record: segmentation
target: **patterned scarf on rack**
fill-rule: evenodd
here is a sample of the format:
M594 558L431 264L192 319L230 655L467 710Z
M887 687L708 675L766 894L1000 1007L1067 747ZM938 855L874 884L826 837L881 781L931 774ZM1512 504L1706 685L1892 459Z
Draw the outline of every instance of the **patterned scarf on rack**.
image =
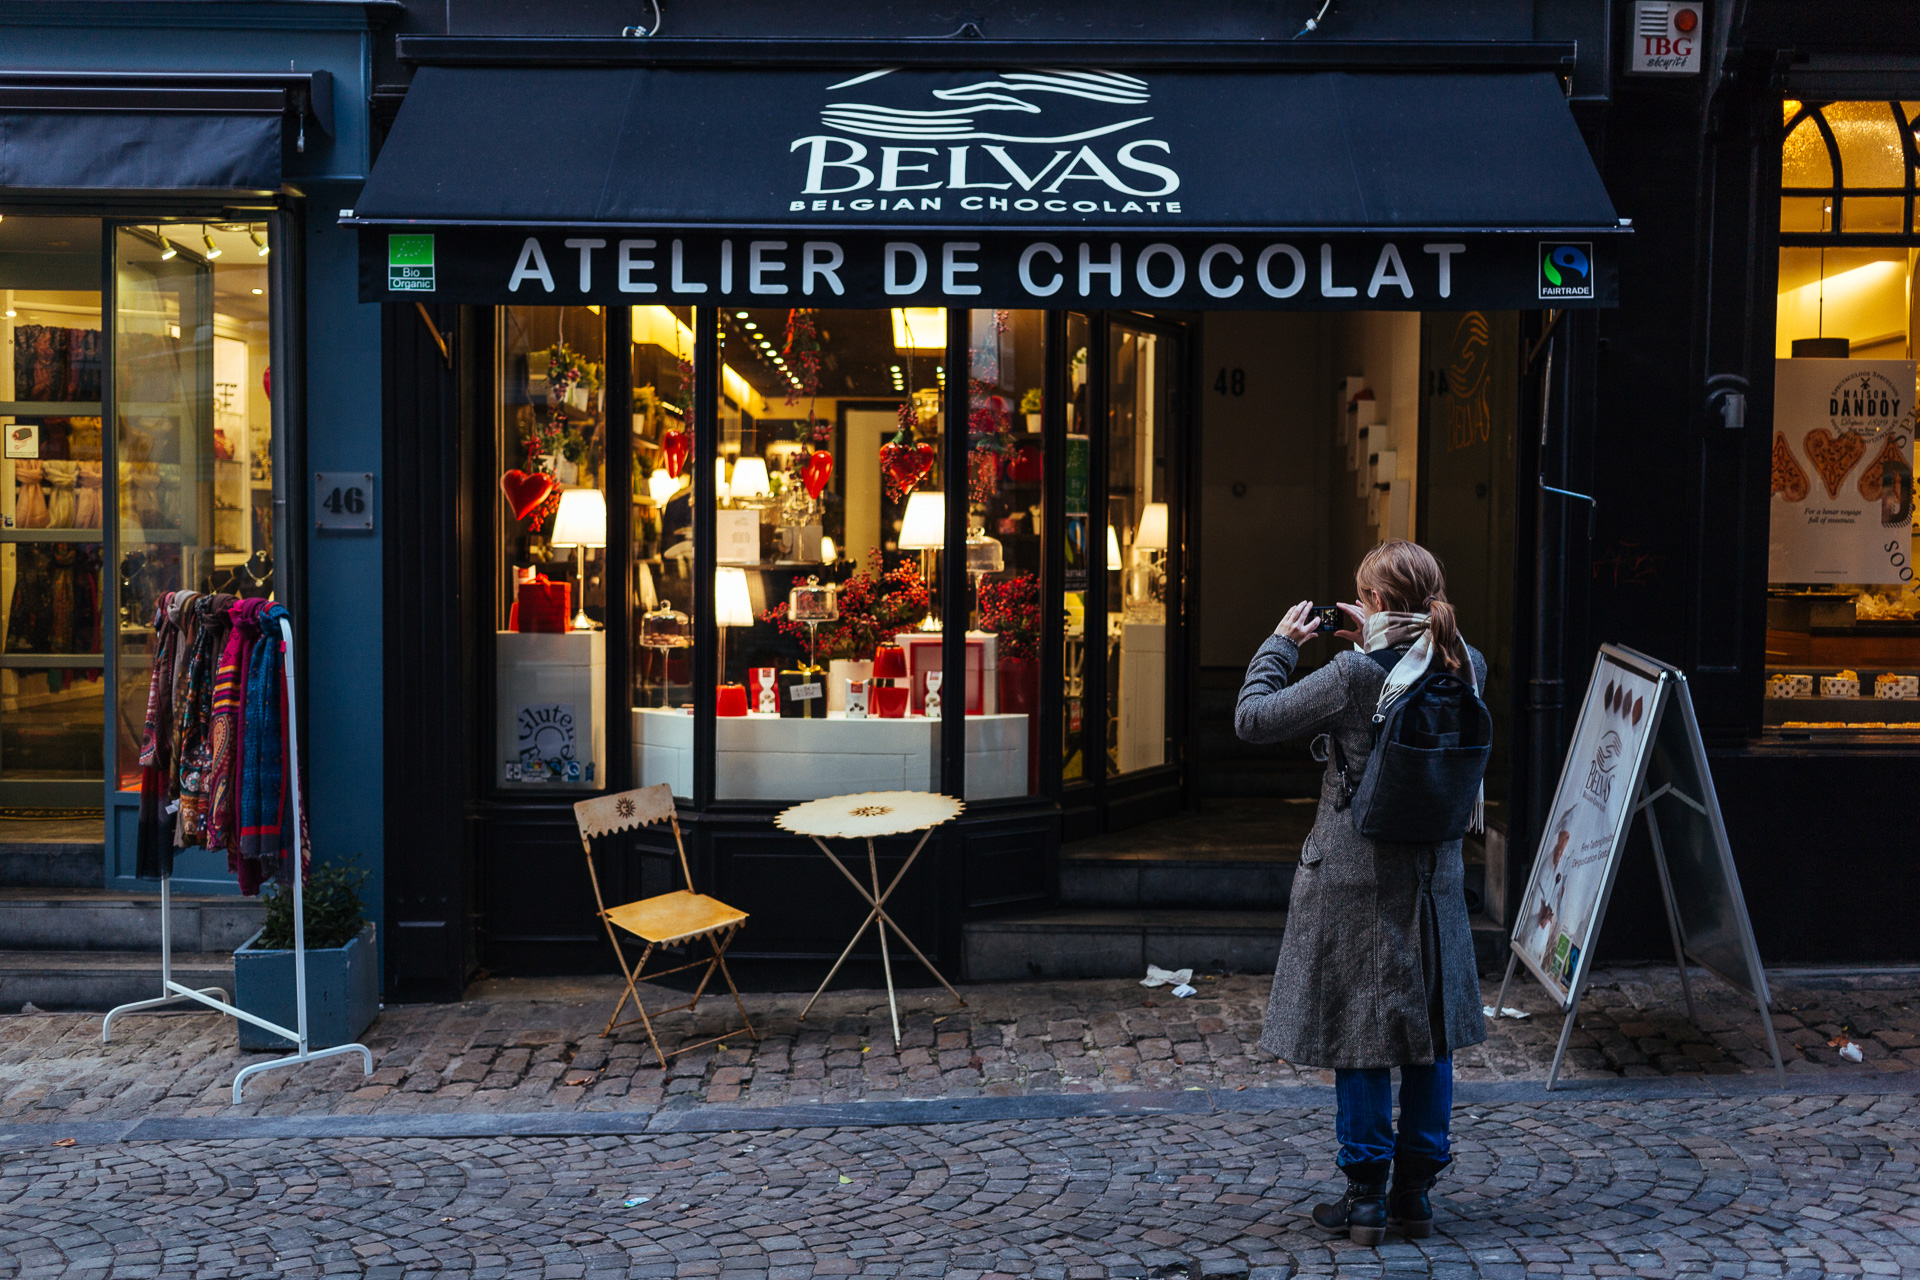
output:
M228 608L229 626L215 675L210 742L210 766L206 785L207 813L205 846L210 850L232 849L237 843L236 777L238 773L240 712L244 694L243 658L257 632L251 621L265 605L262 601L240 600ZM236 858L229 857L230 869L237 871Z
M150 651L150 687L140 757L142 767L136 848L136 876L153 880L171 874L173 847L170 814L165 811L165 779L169 771L172 678L173 660L179 634L171 608L173 592L159 596L152 622L154 630Z
M202 595L193 601L194 624L184 680L184 700L176 709L179 743L180 810L175 833L176 848L202 843L206 833L206 796L213 756L214 695L219 666L231 625L229 610L237 598L229 594Z
M270 604L257 615L260 634L250 656L246 682L245 724L240 785L240 855L270 866L281 883L291 883L292 870L286 857L295 843L294 833L287 831L285 821L291 787L299 784L286 767L287 737L285 658L280 622L290 616L279 604ZM307 858L306 832L302 830L298 837L303 874Z

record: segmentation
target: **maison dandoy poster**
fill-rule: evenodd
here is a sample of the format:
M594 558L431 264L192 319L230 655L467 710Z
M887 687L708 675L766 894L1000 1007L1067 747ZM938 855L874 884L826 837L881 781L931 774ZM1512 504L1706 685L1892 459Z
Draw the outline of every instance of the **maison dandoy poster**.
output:
M1895 584L1911 581L1912 476L1916 363L1912 361L1807 359L1780 359L1776 364L1769 580L1778 583Z

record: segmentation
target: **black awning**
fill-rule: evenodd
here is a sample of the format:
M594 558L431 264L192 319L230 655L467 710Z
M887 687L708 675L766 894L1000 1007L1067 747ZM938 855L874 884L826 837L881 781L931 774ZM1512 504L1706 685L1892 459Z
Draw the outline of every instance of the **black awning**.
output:
M1061 240L1025 259L1028 274L1057 261L1073 276L1083 237L1095 237L1092 284L1103 284L1111 243L1123 245L1124 296L1158 305L1389 305L1366 291L1376 273L1406 301L1399 279L1424 276L1434 299L1479 306L1440 284L1457 267L1511 258L1502 296L1533 289L1540 255L1574 244L1561 259L1579 279L1558 296L1569 305L1605 305L1612 272L1595 240L1622 230L1554 75L1543 72L1151 71L712 68L422 67L350 220L425 233L442 226L493 230L442 235L429 292L475 300L489 290L524 300L529 279L557 300L626 292L701 301L692 262L715 283L737 273L741 295L758 292L748 259L757 238L791 236L790 259L818 238L817 266L875 243L848 271L865 283L833 293L843 306L857 298L963 295L976 283L1006 305L1021 256L1042 236ZM901 289L917 261L885 274L884 246L907 236L921 241L930 287ZM1219 292L1236 262L1246 285L1271 236L1294 237L1259 289ZM652 259L674 258L651 289L621 289L619 267ZM388 292L386 241L368 237L363 292ZM983 265L943 274L945 235ZM535 229L545 272L526 275L526 233ZM676 248L655 237L616 238L619 228L683 233ZM1321 235L1340 248L1337 270L1323 273ZM1161 243L1172 249L1136 273L1137 260ZM1323 288L1286 288L1294 274ZM1386 262L1383 237L1402 237Z
M309 126L324 134L331 131L331 81L326 72L162 74L0 71L0 195L116 191L275 192L281 187L283 133L289 121L302 148Z

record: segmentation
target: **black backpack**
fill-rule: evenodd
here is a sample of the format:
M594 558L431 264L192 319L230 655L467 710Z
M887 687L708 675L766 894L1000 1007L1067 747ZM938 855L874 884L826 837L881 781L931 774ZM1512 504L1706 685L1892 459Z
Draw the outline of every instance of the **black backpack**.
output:
M1447 843L1465 835L1491 752L1492 716L1470 681L1443 669L1429 669L1396 701L1373 717L1373 747L1358 780L1353 779L1337 737L1329 735L1334 761L1341 774L1343 800L1357 833L1376 841L1419 844ZM1376 650L1368 654L1390 674L1400 655L1393 650Z

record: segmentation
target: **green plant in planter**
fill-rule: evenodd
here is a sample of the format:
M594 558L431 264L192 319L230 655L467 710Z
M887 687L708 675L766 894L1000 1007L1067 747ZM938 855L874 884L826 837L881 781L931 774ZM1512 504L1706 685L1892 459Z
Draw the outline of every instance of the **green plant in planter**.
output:
M340 948L359 935L366 922L359 893L369 876L369 871L331 864L310 867L303 893L305 943L309 951ZM291 886L274 885L271 893L263 895L267 913L264 928L257 945L264 950L290 950L294 944L294 897Z
M1024 414L1034 414L1042 412L1043 406L1042 390L1038 387L1028 389L1023 395L1020 405L1020 411Z

